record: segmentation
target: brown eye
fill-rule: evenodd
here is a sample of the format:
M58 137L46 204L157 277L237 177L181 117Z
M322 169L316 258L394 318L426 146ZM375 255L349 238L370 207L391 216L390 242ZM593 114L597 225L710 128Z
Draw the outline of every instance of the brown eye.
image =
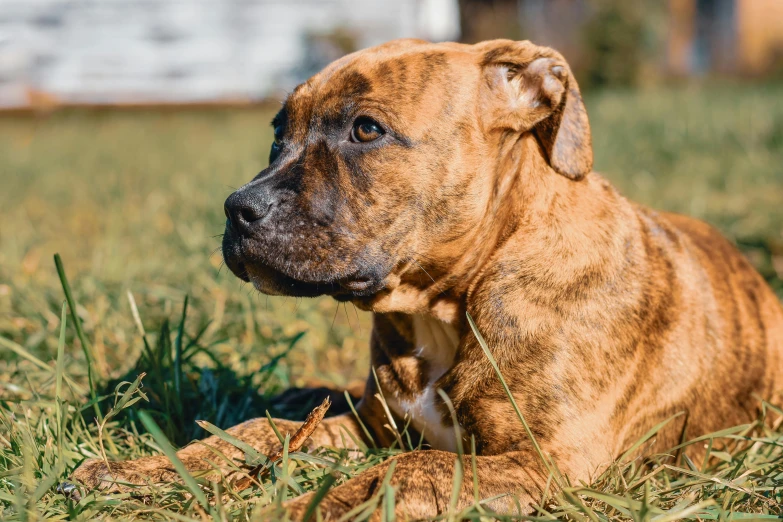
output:
M282 140L283 130L282 126L279 125L274 127L274 140L271 146L269 157L269 162L270 164L274 162L280 154L282 147Z
M278 146L281 145L282 141L283 133L283 129L282 125L278 125L274 127L274 143L278 145Z
M359 143L364 143L373 141L381 137L385 132L378 123L371 119L366 117L359 117L354 123L351 133L351 141Z

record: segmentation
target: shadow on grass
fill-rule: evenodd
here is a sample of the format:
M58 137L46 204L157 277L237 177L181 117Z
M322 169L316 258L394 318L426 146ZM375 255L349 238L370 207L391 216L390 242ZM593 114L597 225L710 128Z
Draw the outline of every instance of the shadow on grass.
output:
M111 397L122 382L132 382L142 373L147 374L143 380L143 391L150 401L139 405L151 415L166 435L174 444L182 446L195 439L203 438L210 435L195 423L201 419L224 429L229 428L249 419L265 416L267 411L274 417L296 420L303 420L311 410L328 396L333 401L328 416L349 412L350 408L341 390L324 387L278 389L268 385L280 361L284 359L305 333L301 332L286 340L287 348L260 369L259 375L240 376L211 353L209 346L200 343L207 326L203 326L195 336L189 336L184 328L187 315L187 303L186 299L178 327L173 330L168 319L164 319L155 341L151 342L148 335L143 334L144 348L133 368L121 376L98 386L98 397ZM133 422L138 430L142 428L136 409L127 408L116 417L121 422ZM198 364L197 357L201 353L213 362L211 367ZM101 402L105 414L111 408L111 401Z

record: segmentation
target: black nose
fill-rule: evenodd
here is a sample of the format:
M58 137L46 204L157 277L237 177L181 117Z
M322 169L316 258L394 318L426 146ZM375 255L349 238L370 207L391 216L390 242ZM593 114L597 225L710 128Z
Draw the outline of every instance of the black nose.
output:
M272 205L270 200L262 195L246 190L239 190L228 197L224 204L224 210L230 226L237 232L241 234L248 232L252 224L262 219L268 212Z

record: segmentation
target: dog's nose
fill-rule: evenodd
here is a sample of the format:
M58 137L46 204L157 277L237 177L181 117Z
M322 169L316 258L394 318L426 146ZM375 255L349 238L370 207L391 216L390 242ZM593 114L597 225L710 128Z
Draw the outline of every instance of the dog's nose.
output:
M241 190L234 193L228 197L224 204L224 210L230 226L237 232L241 234L246 233L250 230L251 225L262 219L269 211L272 205L270 200L260 194L252 193L245 190Z

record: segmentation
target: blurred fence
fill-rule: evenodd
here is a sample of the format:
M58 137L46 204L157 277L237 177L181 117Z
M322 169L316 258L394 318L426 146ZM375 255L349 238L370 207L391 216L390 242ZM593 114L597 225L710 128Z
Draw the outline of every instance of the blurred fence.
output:
M335 58L347 52L399 37L414 36L437 40L459 38L459 13L456 0L365 0L360 2L343 0L0 0L0 106L46 105L60 103L142 103L146 102L245 101L265 98L291 87Z

